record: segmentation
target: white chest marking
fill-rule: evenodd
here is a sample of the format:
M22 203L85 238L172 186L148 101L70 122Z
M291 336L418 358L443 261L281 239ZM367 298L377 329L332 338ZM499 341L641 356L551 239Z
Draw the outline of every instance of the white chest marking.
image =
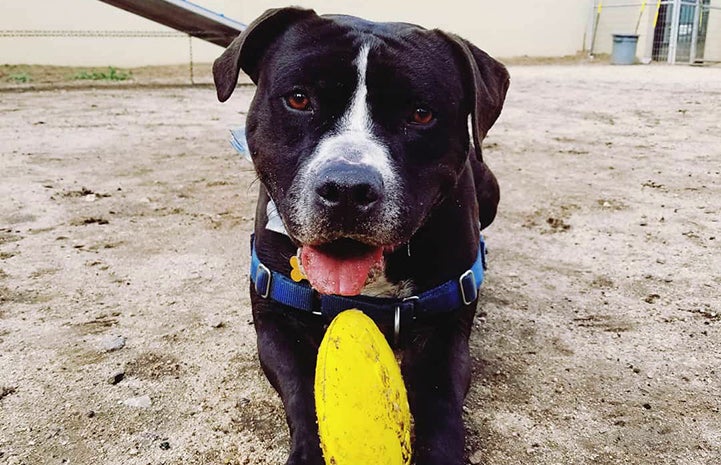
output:
M391 283L386 277L384 273L379 273L379 275L370 277L368 281L365 285L361 293L363 295L377 297L400 298L410 297L414 291L414 286L412 280L404 280L397 283Z
M266 229L288 236L287 232L279 214L276 206L273 200L269 200L266 206L266 214L267 218Z

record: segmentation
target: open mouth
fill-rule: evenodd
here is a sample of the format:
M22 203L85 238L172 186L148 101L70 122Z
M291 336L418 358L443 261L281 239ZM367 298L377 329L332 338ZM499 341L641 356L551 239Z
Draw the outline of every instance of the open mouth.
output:
M323 294L331 294L351 296L360 294L372 269L383 266L383 247L369 245L348 238L344 238L320 245L304 245L300 251L300 258L304 273L314 289Z

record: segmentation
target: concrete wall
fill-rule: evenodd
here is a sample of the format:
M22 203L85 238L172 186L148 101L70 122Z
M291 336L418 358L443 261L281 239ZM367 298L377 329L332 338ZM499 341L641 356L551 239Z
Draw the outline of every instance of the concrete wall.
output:
M712 8L709 13L706 41L704 52L704 59L711 61L721 62L721 0L712 0L711 3Z
M0 37L0 64L92 65L138 66L156 64L172 64L188 62L190 40L186 37L168 38L48 37ZM46 30L119 31L173 31L166 27L95 0L1 0L0 5L0 30ZM220 48L199 40L193 40L193 51L197 61L208 61L219 52Z
M637 47L637 57L641 62L650 60L653 44L654 29L653 25L656 15L657 8L655 2L648 1L642 9L642 1L635 2L626 0L605 0L603 6L600 17L596 18L596 10L594 10L589 27L591 29L595 26L596 37L592 44L592 33L588 34L587 49L593 49L594 54L611 54L613 46L612 34L635 34L639 35Z
M326 0L298 0L290 2L259 0L251 2L239 0L195 0L199 4L246 24L268 8L296 4L315 9L320 13L345 13L382 21L404 21L449 30L467 38L493 55L501 57L527 56L559 56L573 54L581 49L588 21L590 0L517 0L513 2L491 1L469 2L465 0L417 1L349 0L343 3ZM153 64L171 64L188 62L188 38L146 38L0 37L0 64L110 65L121 66L135 66ZM0 5L0 30L120 30L161 31L167 28L95 0L1 0ZM193 39L193 53L196 61L212 61L220 52L221 48Z
M594 45L594 52L599 53L610 53L612 46L612 34L616 33L633 34L635 31L635 26L637 18L638 7L615 7L607 5L602 11L596 27L596 37ZM610 2L604 2L605 5Z

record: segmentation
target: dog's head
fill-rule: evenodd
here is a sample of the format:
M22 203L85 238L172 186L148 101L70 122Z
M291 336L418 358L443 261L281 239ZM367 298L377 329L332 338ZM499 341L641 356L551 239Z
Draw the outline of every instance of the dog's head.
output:
M241 68L258 86L247 117L246 130L248 145L259 178L267 189L291 238L302 246L301 257L306 274L318 290L344 294L358 294L358 284L372 266L382 260L383 253L409 241L434 208L453 189L467 161L470 145L468 117L472 118L473 144L479 157L482 139L499 115L509 83L508 73L502 65L463 39L444 32L401 23L374 23L348 16L317 16L313 10L286 8L267 11L235 39L214 65L213 72L219 100L226 101L234 91ZM321 274L335 274L333 287L323 286Z

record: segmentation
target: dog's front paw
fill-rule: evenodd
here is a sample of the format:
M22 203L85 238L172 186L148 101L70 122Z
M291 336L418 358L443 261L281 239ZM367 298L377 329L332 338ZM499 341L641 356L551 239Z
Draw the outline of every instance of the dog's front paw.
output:
M297 447L292 450L288 459L285 465L325 465L319 446L315 448L309 447Z

